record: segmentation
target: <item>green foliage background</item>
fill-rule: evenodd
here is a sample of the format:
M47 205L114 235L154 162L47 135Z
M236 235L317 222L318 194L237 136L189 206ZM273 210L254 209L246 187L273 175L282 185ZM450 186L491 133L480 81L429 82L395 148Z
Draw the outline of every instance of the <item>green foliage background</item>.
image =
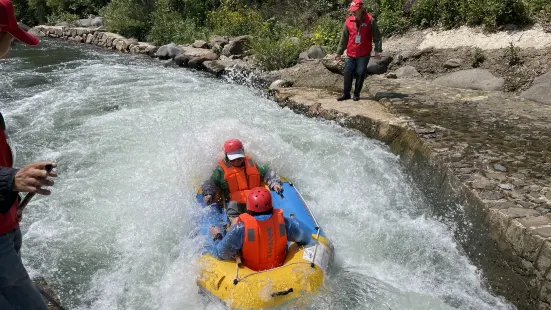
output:
M41 24L55 24L62 21L70 22L91 16L103 16L106 28L121 35L149 41L156 44L177 43L189 43L196 39L207 39L214 35L232 36L249 35L253 37L251 47L256 56L266 68L275 69L293 65L296 61L298 54L311 44L320 45L330 52L336 50L350 1L346 0L13 0L19 20L30 26ZM388 36L405 31L411 27L437 27L450 28L466 25L472 26L481 25L492 31L508 24L524 25L538 21L551 23L551 0L364 0L365 6L375 17L384 36Z

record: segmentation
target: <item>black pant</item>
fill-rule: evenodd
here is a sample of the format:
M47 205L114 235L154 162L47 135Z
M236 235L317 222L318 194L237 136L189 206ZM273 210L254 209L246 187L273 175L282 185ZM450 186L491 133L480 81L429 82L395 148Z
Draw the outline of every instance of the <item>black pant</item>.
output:
M354 94L355 97L359 97L365 79L367 75L367 67L369 62L370 56L356 57L347 57L345 64L344 77L344 95L349 97L351 92L353 79L356 78Z

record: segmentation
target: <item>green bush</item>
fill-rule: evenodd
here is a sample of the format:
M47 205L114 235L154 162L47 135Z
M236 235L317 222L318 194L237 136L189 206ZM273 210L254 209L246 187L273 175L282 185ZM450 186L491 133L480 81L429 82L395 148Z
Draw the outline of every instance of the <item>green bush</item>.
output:
M152 12L154 12L155 6L155 0L114 0L101 11L104 21L108 30L118 33L126 37L133 37L139 40L144 40L152 27Z
M70 23L74 22L79 19L79 16L75 14L67 12L57 12L50 14L47 18L47 23L53 25L54 25L60 22L66 22Z
M464 11L465 9L463 1L451 0L438 0L438 9L439 25L447 29L451 28L456 27L464 23Z
M185 18L173 8L170 0L156 0L155 11L153 14L152 21L153 26L149 32L148 39L151 43L159 45L171 43L172 42L182 44L187 43L191 43L196 39L207 39L208 35L206 29L198 27L196 23L192 18Z
M522 0L486 0L487 9L486 13L486 17L484 21L485 26L491 28L495 28L501 25L510 24L510 23L519 25L526 24L529 20L526 8Z
M297 63L299 54L304 51L307 45L302 41L295 42L294 40L284 39L274 40L268 37L255 37L252 42L251 46L257 61L264 70L276 70L293 66Z
M378 17L377 22L382 35L386 37L396 33L401 33L408 29L408 22L406 18L399 12L386 11L382 11Z
M478 47L477 46L474 50L471 61L473 62L471 64L473 68L478 68L486 60L486 56L484 54L482 49Z
M259 11L255 9L239 6L230 2L232 1L226 1L216 10L208 14L207 21L208 19L208 26L212 29L215 34L232 36L249 35L257 33L263 25L263 18Z
M504 57L509 65L512 66L518 65L523 63L522 56L521 58L520 52L520 48L514 46L512 42L510 42L509 46L505 51Z
M325 46L329 49L329 52L334 52L337 50L343 29L344 25L344 20L337 20L326 17L323 17L318 20L313 29L313 37L311 43L312 45L316 45Z
M526 8L530 15L534 16L538 16L542 14L547 14L551 13L551 1L547 0L525 0L524 3Z
M417 26L422 27L430 27L436 25L438 21L438 3L433 0L418 0L412 8L411 17L411 23Z

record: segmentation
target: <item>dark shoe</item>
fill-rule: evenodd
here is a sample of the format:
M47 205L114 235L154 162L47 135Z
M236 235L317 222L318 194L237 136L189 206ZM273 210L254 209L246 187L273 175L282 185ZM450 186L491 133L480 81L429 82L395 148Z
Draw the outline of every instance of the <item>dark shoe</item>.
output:
M346 100L351 99L351 96L349 95L343 95L339 97L338 96L337 101L342 101Z
M358 96L354 96L353 99L353 101L359 101L360 99L360 97Z

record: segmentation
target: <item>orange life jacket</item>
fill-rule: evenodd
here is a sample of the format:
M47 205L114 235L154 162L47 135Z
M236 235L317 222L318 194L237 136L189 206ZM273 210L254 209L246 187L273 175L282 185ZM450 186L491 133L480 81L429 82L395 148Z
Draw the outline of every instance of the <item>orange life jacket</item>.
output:
M242 258L244 266L256 271L260 271L282 266L286 258L287 246L287 237L285 223L282 209L273 209L272 215L268 220L262 221L258 221L252 216L246 213L239 215L238 222L243 222L245 226L245 232L242 250Z
M228 184L230 200L237 201L238 203L245 204L249 190L260 186L260 174L253 160L248 155L245 158L244 166L240 167L234 167L228 162L223 160L219 162L219 166L224 170L224 178Z

